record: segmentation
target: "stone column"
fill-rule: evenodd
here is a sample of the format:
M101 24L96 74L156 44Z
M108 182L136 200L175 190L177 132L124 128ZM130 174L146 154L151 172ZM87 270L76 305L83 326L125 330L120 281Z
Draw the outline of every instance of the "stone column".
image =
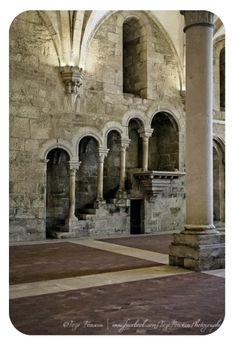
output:
M120 156L120 174L119 191L123 192L124 190L125 192L125 184L126 166L126 150L130 142L130 140L128 139L122 139L120 143L121 147Z
M67 220L66 218L66 222L65 227L66 231L72 231L74 226L77 222L77 219L75 215L76 197L75 190L76 192L76 173L80 166L81 162L75 161L70 161L68 162L69 168L69 214Z
M181 11L185 18L186 48L186 221L185 230L179 235L174 235L174 241L171 246L170 255L170 263L197 270L222 267L224 263L224 259L222 258L223 250L221 244L222 238L218 238L213 223L213 182L212 119L212 97L213 81L212 77L213 59L213 14L206 11Z
M104 160L107 155L109 151L109 149L102 147L100 147L97 152L98 154L98 167L97 186L97 191L96 206L98 207L102 204L104 203L103 194L103 174Z
M149 138L151 137L153 130L154 129L148 129L150 130L139 131L140 136L142 139L142 144L143 142L142 148L143 152L142 165L142 170L144 171L148 171L148 167L149 153Z

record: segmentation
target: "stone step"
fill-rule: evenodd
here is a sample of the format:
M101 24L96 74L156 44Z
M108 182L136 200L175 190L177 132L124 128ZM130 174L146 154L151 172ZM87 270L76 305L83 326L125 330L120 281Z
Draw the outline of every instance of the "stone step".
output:
M56 232L52 232L51 235L54 238L59 239L63 239L74 238L74 233L70 232L60 231L54 231Z
M92 208L87 208L83 209L83 214L96 214L96 209Z
M80 220L89 220L94 218L95 216L95 214L87 214L83 213L85 214L78 214L79 221Z

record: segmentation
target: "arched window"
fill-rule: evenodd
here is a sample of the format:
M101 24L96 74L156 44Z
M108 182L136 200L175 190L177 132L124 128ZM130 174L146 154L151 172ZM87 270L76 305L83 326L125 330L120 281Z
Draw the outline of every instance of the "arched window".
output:
M139 97L146 98L147 92L147 55L146 42L140 22L135 18L128 18L123 25L123 92L132 94Z
M67 152L62 149L57 148L50 151L47 156L48 161L47 166L47 174L46 197L46 235L49 239L54 231L61 231L61 227L65 227L65 220L68 216L69 208L69 179L68 166L69 156Z
M177 124L171 115L163 112L158 112L153 118L151 126L153 129L153 133L150 139L149 156L149 164L150 170L157 171L173 171L179 169L179 135L178 128Z
M128 148L127 149L127 153L126 162L127 168L134 169L143 167L142 166L142 141L138 131L143 128L137 119L131 119L128 126L129 138L131 140Z
M220 82L220 106L221 110L224 110L225 106L225 48L222 48L220 53L219 60L219 64Z
M214 216L214 221L220 221L224 222L225 218L225 169L224 162L225 158L224 153L224 149L221 144L218 140L214 139L213 142L213 204L214 208L213 212Z
M86 136L80 141L79 146L79 159L81 162L79 169L79 174L76 175L78 189L76 191L76 214L82 213L85 208L93 207L93 204L96 199L97 193L97 185L98 163L98 155L97 151L99 146L97 140L91 136Z
M108 200L114 198L117 191L118 191L120 175L120 157L121 141L121 137L120 135L117 131L113 130L108 133L107 142L107 146L109 150L108 154L104 162L104 196L105 200Z

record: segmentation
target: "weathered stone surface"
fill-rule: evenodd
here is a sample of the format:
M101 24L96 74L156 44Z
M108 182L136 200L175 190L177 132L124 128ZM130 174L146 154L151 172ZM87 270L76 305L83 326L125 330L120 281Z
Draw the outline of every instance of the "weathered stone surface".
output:
M210 270L215 269L224 268L225 264L225 236L219 233L215 234L174 234L174 239L170 247L170 252L169 261L170 265L179 266L197 271L202 270Z
M33 240L46 238L46 218L51 219L51 204L48 208L47 200L50 191L46 186L48 176L48 164L41 163L47 154L40 152L45 145L55 148L55 142L66 141L75 153L82 149L77 147L77 139L85 126L87 133L95 133L105 147L105 132L115 127L111 122L117 123L123 129L122 137L126 137L131 118L138 117L139 128L134 128L135 133L128 133L132 141L127 151L126 163L127 167L126 181L129 193L128 200L138 197L144 199L145 207L144 225L146 233L169 230L179 230L183 228L185 213L185 185L172 186L172 190L165 195L150 201L140 190L138 182L132 175L134 169L141 169L141 141L137 146L140 127L151 127L154 114L160 109L170 110L178 125L177 141L172 133L163 133L158 148L151 146L150 153L150 163L157 162L161 166L173 166L181 171L184 167L184 153L185 139L184 135L185 121L184 105L180 95L180 77L177 59L164 33L145 11L118 11L107 17L99 26L92 37L87 48L84 69L86 73L80 95L75 107L64 90L64 86L60 77L57 52L51 34L36 10L21 13L13 22L10 29L10 211L11 218L10 229L10 240ZM89 221L79 221L79 227L74 226L76 236L98 236L130 232L130 215L125 203L119 205L113 202L103 214L97 214ZM97 163L88 144L88 152L80 152L82 164L77 175L76 194L76 211L95 201L97 185ZM123 24L127 18L137 18L141 24L139 36L132 32L126 33L132 36L132 41L136 38L136 45L129 47L126 62L131 61L131 52L136 51L134 58L136 65L134 77L128 79L139 91L138 95L123 92ZM117 188L120 166L117 142L115 143L110 155L104 163L104 185L105 193ZM58 191L53 212L60 214L64 224L68 209L68 186L64 186L66 197ZM224 139L224 124L219 122L214 124L214 134ZM224 113L218 108L218 101L215 105L215 119L224 119ZM54 174L52 185L63 185L65 180L59 181L59 174ZM223 46L219 43L215 52L215 64L218 64L219 49ZM216 75L214 81L216 89L215 97L218 97L218 79ZM161 162L155 156L161 147Z

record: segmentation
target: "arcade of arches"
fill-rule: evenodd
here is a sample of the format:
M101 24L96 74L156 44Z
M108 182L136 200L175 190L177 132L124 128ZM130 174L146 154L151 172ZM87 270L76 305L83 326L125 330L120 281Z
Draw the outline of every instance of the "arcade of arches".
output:
M225 214L225 149L224 145L225 107L225 41L223 25L217 17L206 11L167 12L147 11L116 11L104 13L101 19L96 21L96 11L29 11L21 14L14 19L10 29L10 241L32 241L56 238L92 238L138 234L176 233L171 246L170 263L195 269L223 266L222 249L218 248L224 228ZM206 233L210 246L216 245L218 255L213 253L214 262L206 263L202 253L196 258L185 250L181 253L182 246L187 246L192 236L198 240ZM198 72L200 64L205 66L204 74ZM205 34L200 42L197 38L201 32ZM191 63L195 54L198 60ZM186 45L186 67L184 61Z

